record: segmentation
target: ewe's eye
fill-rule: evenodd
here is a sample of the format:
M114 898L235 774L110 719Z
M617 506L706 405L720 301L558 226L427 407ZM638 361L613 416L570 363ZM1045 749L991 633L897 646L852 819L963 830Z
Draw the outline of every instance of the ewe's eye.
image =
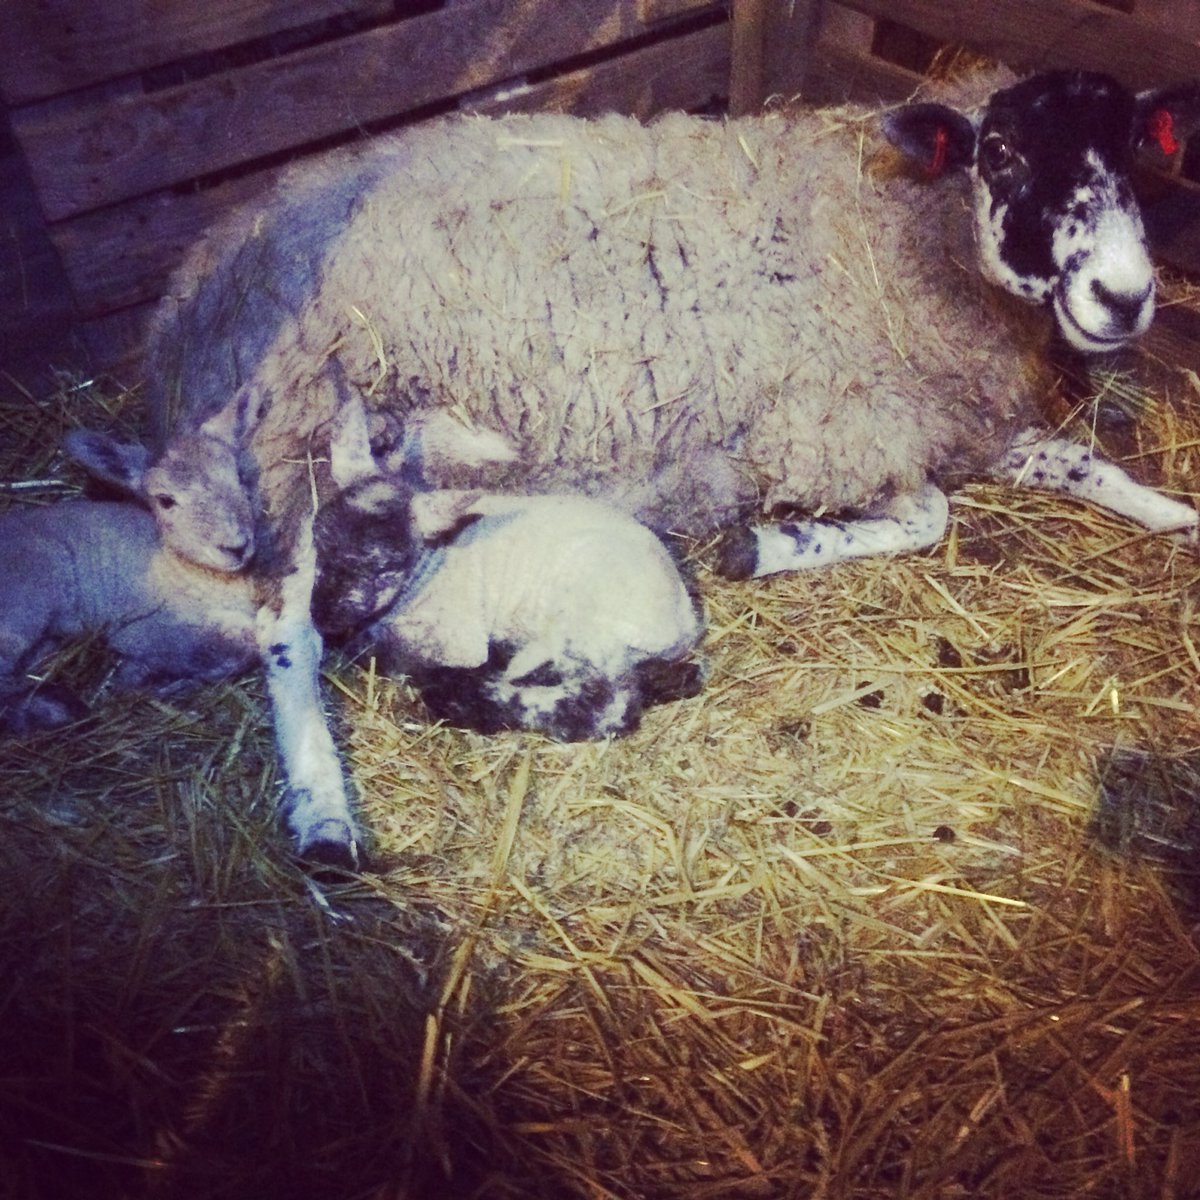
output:
M1010 168L1017 162L1019 158L1002 137L993 133L983 140L980 151L981 159L983 165L989 174L998 174Z
M168 494L156 494L153 498L158 507L165 511L174 508L177 502L174 497Z

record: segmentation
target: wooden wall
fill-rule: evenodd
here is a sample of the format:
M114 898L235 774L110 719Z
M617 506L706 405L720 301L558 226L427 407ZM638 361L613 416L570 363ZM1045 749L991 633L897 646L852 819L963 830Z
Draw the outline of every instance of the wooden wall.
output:
M711 0L207 0L104 0L4 0L0 7L0 92L94 349L102 362L136 349L145 312L185 248L217 212L260 191L295 154L325 147L440 111L554 108L586 113L615 109L646 115L668 108L702 108L728 95L729 57L728 8Z
M738 97L747 111L771 93L802 94L813 100L901 100L911 92L930 57L941 47L964 47L1026 71L1068 66L1109 72L1134 89L1200 76L1200 3L1190 0L924 0L733 0L734 11L755 32L743 34L738 44L759 62L735 64L734 73L757 84L757 90ZM796 54L796 38L804 37L803 54Z

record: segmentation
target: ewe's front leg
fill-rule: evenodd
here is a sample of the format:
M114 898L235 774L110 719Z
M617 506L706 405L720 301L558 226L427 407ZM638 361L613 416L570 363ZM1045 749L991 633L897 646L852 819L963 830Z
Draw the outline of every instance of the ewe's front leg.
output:
M287 818L300 854L310 861L357 869L359 835L349 807L342 767L321 703L319 673L323 643L311 620L310 608L316 565L311 516L303 520L292 555L291 572L274 581L273 593L259 610L257 622L258 645L266 668L277 745L288 785Z
M1121 468L1098 457L1086 447L1064 438L1046 437L1035 430L1025 430L996 465L996 477L1015 485L1060 492L1092 503L1157 532L1182 530L1195 539L1198 517L1193 507L1136 482Z
M875 516L844 521L808 520L739 528L726 535L719 549L717 571L729 579L743 579L787 571L804 570L830 565L848 559L901 551L914 551L935 544L944 534L948 520L948 502L943 492L929 483L918 493L897 496Z

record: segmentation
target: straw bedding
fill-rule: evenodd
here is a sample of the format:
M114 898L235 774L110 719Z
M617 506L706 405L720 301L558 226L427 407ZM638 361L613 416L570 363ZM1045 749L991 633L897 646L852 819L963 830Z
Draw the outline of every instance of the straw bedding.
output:
M710 624L711 682L699 698L652 711L636 736L607 744L559 745L531 735L479 736L429 725L408 687L357 664L330 662L328 689L375 858L371 874L314 882L293 864L273 810L278 788L263 692L255 679L170 700L105 696L104 656L82 646L50 665L98 699L93 716L70 733L0 744L0 1177L9 1196L326 1197L1186 1197L1200 1167L1200 958L1195 887L1200 561L1178 545L1050 497L974 485L955 497L952 534L932 553L747 584L716 581L695 551ZM1138 409L1136 426L1097 434L1137 471L1183 493L1194 487L1200 450L1200 381L1143 358L1122 395ZM136 421L138 396L69 382L37 404L10 387L2 407L3 479L47 478L64 427ZM1096 407L1083 404L1072 423L1085 437Z

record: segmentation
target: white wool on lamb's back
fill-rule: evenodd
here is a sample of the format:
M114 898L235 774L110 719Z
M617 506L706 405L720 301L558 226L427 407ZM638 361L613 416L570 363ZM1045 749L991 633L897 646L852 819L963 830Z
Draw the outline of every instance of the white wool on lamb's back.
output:
M515 496L466 494L462 511L478 521L448 545L436 571L384 620L393 636L401 636L414 661L424 664L475 667L486 663L492 642L501 641L517 647L517 657L508 670L515 677L569 654L585 659L597 670L617 676L638 658L653 655L684 657L700 639L701 625L692 600L668 552L653 532L578 496ZM425 502L444 503L443 493L414 498L415 510Z

